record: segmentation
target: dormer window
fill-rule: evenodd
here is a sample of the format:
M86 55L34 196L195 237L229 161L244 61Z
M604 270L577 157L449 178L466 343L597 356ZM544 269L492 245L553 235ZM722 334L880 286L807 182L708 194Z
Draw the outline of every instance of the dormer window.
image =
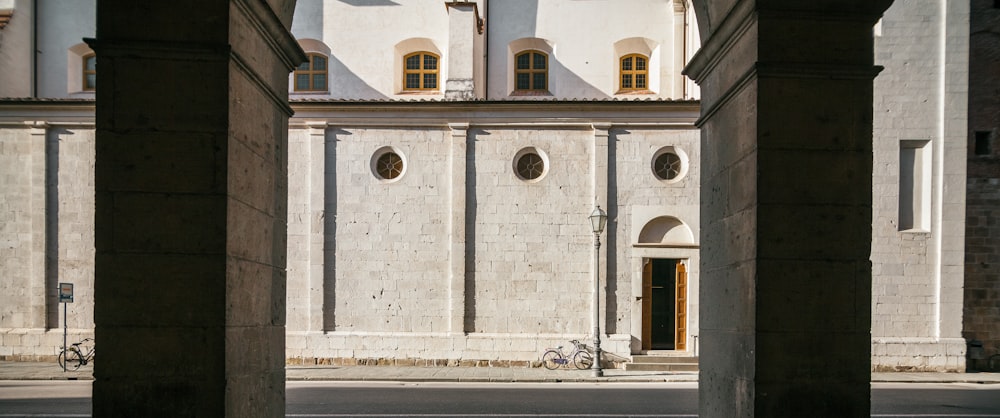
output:
M322 54L314 53L307 54L308 60L300 65L294 72L294 91L301 92L324 92L328 91L328 58Z
M439 56L428 52L417 52L409 54L404 57L404 90L409 91L417 91L438 90L439 64Z
M515 57L515 91L548 91L548 79L547 75L548 67L548 55L540 51L534 50L519 53Z
M82 56L82 91L95 91L96 87L96 54L92 53Z
M624 92L645 91L649 89L648 82L648 58L642 55L636 54L630 54L621 58L620 63L620 84L619 89Z

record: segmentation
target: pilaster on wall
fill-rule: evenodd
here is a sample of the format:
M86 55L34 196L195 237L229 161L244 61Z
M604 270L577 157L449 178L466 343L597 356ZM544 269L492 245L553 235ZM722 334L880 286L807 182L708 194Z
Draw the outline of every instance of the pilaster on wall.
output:
M47 134L48 126L43 122L36 122L29 128L30 142L30 194L31 220L29 272L28 311L24 326L37 329L56 328L62 323L58 318L58 304L50 299L57 284L51 279L55 277L56 267L51 250L55 237L52 228L58 225L54 216L58 203L48 186L57 186L52 181L52 175L48 171L52 157Z
M685 71L702 86L701 250L701 330L700 415L709 417L756 416L804 416L867 417L870 413L870 360L872 112L872 81L878 70L873 65L872 26L890 2L838 2L836 7L808 2L738 2L721 16L698 16L706 42ZM698 12L727 10L703 3Z
M326 136L327 124L324 122L308 123L309 137L308 145L309 153L309 176L308 185L306 189L309 196L309 240L308 244L309 260L308 273L309 281L308 298L309 302L308 327L307 331L321 331L325 329L324 314L325 270L324 261L326 234L325 210L326 206Z
M599 259L595 265L599 272L599 289L604 292L599 298L604 304L604 309L600 309L601 329L604 334L609 334L613 331L610 327L616 327L615 311L612 307L617 305L617 301L612 301L608 289L609 277L614 277L617 272L608 270L608 259L616 255L611 241L613 233L616 229L617 207L610 207L608 203L609 197L609 142L611 123L592 123L594 135L591 172L593 173L592 190L595 205L599 205L607 214L608 218L605 230L600 238L603 244L600 251Z
M466 317L466 228L466 182L468 153L467 146L469 124L448 124L451 131L451 139L448 165L450 178L449 185L449 210L450 214L448 223L449 249L448 299L449 321L448 333L459 334L469 331L465 329Z

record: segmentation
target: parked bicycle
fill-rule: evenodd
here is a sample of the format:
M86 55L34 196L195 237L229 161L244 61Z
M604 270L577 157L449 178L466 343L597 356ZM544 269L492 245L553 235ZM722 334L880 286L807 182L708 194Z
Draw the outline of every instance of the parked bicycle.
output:
M82 345L89 341L93 341L93 338L87 338L79 342L71 344L69 348L64 349L59 355L58 360L60 366L66 370L78 370L81 366L86 365L94 360L96 347L92 345Z
M585 370L590 368L593 363L593 356L584 344L577 340L570 341L575 347L568 355L563 352L563 345L556 348L548 348L541 357L543 366L551 371L563 365L567 365L571 362L577 369Z

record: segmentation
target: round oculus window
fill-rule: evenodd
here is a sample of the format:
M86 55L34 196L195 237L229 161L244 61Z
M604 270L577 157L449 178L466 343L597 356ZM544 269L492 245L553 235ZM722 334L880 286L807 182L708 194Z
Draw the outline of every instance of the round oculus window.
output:
M539 154L532 152L526 152L517 159L516 164L516 169L518 176L525 180L535 180L541 177L545 170L545 161Z
M654 159L653 166L654 175L662 180L674 180L680 176L682 168L682 160L678 155L672 152L663 152Z
M404 166L402 158L394 152L389 151L382 154L377 158L375 170L378 176L383 179L390 180L395 179L402 174Z

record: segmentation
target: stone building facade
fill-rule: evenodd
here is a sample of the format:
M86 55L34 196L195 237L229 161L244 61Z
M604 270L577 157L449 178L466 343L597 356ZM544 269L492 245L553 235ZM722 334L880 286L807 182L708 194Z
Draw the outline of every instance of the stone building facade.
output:
M969 91L968 166L966 219L965 300L963 337L982 343L983 351L971 356L970 369L985 370L988 366L985 362L990 356L1000 354L1000 260L1000 138L1000 55L1000 4L987 0L972 0L970 16L970 80L974 80Z
M697 356L699 320L699 304L699 175L698 89L680 73L699 45L689 5L680 0L629 0L629 9L614 1L520 0L461 2L402 0L380 3L298 0L292 31L311 61L288 78L294 116L289 126L289 161L286 354L290 361L349 363L372 360L416 364L529 364L546 347L591 337L594 279L599 276L602 346L614 361L640 354ZM922 0L895 4L876 28L876 63L886 67L875 83L872 254L872 362L878 370L963 370L969 317L982 295L996 295L996 280L980 293L969 289L973 204L966 231L965 179L969 9L955 2ZM93 1L55 3L0 0L0 9L13 10L0 45L0 192L5 197L0 207L0 357L28 359L53 357L61 343L61 317L53 289L60 282L74 282L77 294L67 322L73 336L89 336L93 327L93 92L87 81L90 50L80 39L94 35ZM597 260L587 217L598 204L610 217ZM970 204L980 200L969 180ZM164 167L167 174L186 167Z

